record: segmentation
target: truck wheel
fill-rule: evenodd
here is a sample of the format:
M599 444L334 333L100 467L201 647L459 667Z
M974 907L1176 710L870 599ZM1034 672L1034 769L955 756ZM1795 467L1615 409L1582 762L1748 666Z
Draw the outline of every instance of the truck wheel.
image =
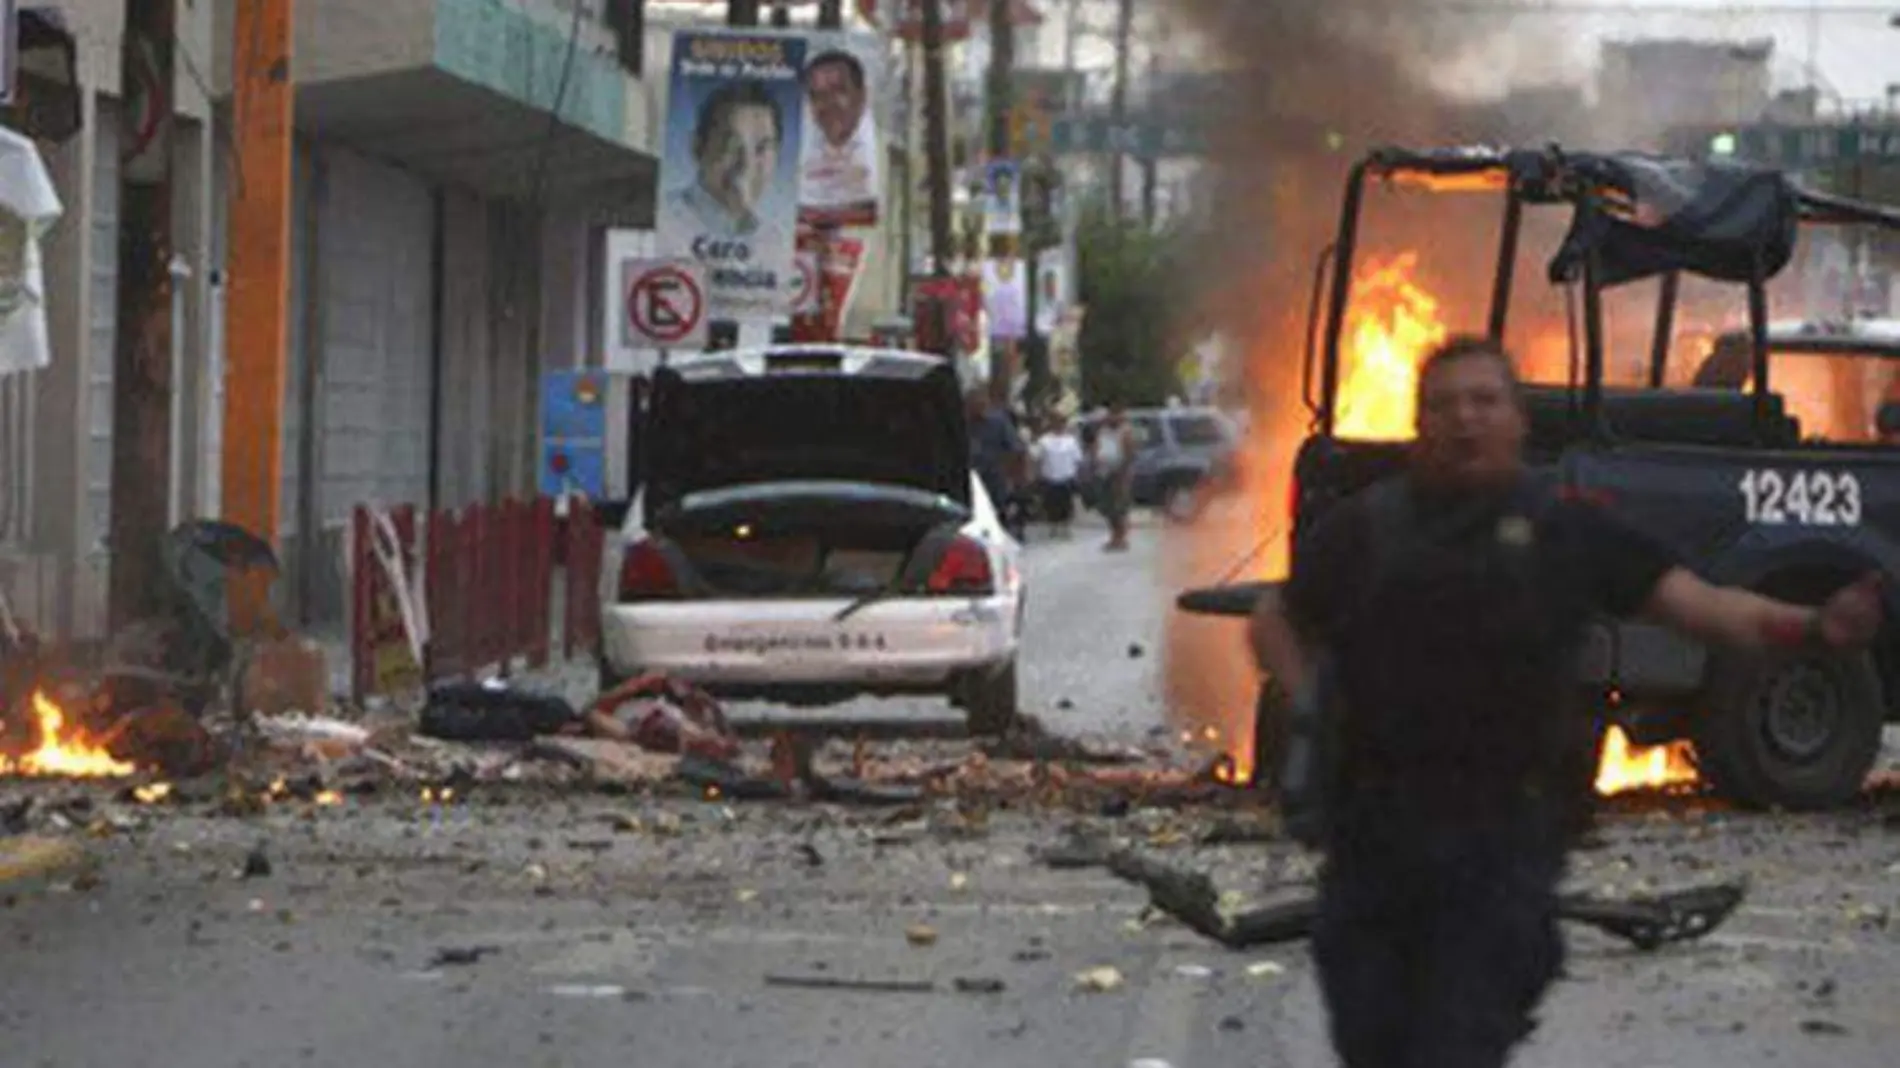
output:
M1709 708L1697 721L1694 740L1701 767L1719 793L1747 807L1816 810L1840 806L1858 794L1880 751L1884 714L1880 680L1870 656L1814 656L1783 659L1724 657L1712 665Z
M979 675L971 679L964 696L968 727L971 735L997 737L1007 735L1020 725L1018 677L1016 661L1012 660L1001 670L993 674Z

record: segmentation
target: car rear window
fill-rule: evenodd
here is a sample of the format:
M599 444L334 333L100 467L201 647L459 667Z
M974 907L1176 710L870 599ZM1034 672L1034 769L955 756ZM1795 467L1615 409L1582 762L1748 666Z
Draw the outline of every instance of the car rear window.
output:
M1227 430L1216 417L1209 415L1176 416L1171 420L1175 439L1179 445L1190 447L1219 445L1228 442Z

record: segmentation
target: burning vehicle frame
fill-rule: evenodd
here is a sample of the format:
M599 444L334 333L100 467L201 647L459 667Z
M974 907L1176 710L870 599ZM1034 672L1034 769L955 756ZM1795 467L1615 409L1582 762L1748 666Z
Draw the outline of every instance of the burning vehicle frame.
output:
M1348 175L1335 242L1322 250L1314 276L1301 389L1312 426L1293 463L1292 552L1325 509L1404 465L1405 442L1356 440L1342 424L1342 357L1368 188L1376 182L1435 193L1493 193L1504 201L1485 333L1503 344L1510 316L1527 207L1569 208L1571 224L1547 271L1567 297L1568 379L1560 385L1527 384L1529 461L1569 491L1615 500L1628 516L1678 547L1690 565L1717 580L1808 603L1869 569L1900 574L1900 500L1885 487L1900 485L1900 448L1809 442L1771 380L1768 284L1790 262L1802 226L1868 226L1900 231L1900 212L1803 189L1779 171L1730 162L1701 162L1634 153L1568 153L1554 146L1543 150L1381 148L1358 161ZM1723 796L1751 806L1814 809L1837 806L1859 793L1900 697L1900 634L1890 629L1866 656L1730 657L1650 624L1603 623L1593 628L1577 674L1610 738L1650 747L1693 742L1696 768ZM1746 289L1747 388L1676 388L1665 386L1683 275ZM1647 278L1658 281L1654 331L1643 385L1608 385L1605 292ZM1185 592L1176 605L1189 613L1243 618L1276 583L1250 582ZM1276 744L1284 735L1284 704L1269 680L1260 690L1255 717L1255 784L1270 786ZM1890 345L1861 352L1889 356Z

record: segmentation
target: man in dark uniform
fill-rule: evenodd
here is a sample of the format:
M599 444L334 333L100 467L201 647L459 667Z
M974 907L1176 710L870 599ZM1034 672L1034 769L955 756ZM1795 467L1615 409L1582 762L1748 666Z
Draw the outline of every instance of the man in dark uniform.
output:
M1711 643L1747 648L1865 646L1881 624L1877 575L1843 589L1818 610L1782 604L1742 590L1712 587L1681 567L1668 549L1586 500L1540 489L1521 461L1527 422L1519 383L1507 354L1486 339L1461 337L1429 357L1420 372L1416 444L1408 473L1337 506L1303 539L1286 587L1256 610L1251 634L1259 664L1311 711L1320 663L1338 690L1337 760L1317 843L1327 853L1313 950L1338 1052L1348 1068L1496 1068L1532 1029L1534 1010L1562 963L1554 906L1565 855L1588 795L1594 726L1573 706L1572 661L1590 615L1656 619Z

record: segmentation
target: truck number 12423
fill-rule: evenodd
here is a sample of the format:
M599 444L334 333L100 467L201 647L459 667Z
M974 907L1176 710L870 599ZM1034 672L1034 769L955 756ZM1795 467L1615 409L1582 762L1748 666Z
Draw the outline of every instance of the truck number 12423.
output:
M1764 469L1747 471L1739 482L1747 523L1764 525L1859 526L1863 510L1861 488L1857 476L1851 473L1814 470L1782 471Z

